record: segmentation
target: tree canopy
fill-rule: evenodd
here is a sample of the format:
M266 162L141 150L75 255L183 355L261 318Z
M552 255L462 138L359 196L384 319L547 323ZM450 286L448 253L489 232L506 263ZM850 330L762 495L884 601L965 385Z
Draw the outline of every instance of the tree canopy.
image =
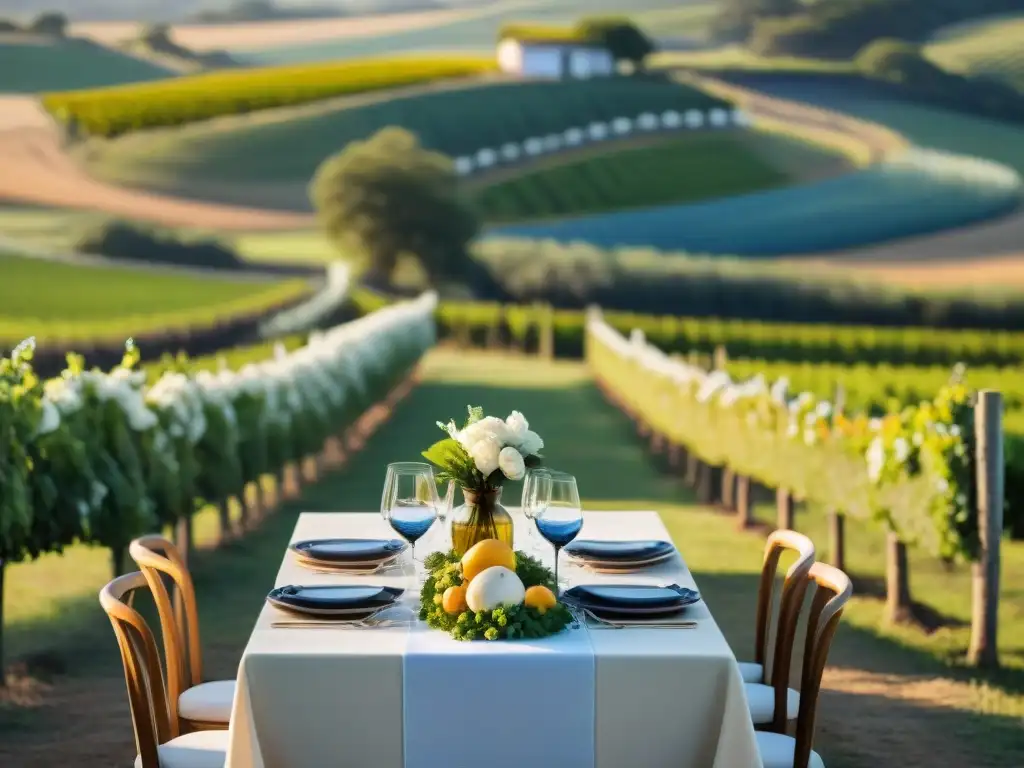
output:
M29 28L29 31L40 34L62 37L66 34L68 19L64 14L56 12L47 12L41 14L33 20Z
M462 195L452 161L444 155L424 149L414 134L400 128L386 127L365 141L354 142L321 164L310 186L310 197L329 236L345 250L356 250L368 260L372 277L389 282L400 257L408 255L416 256L432 279L462 277L467 266L467 249L479 226L475 212Z
M653 41L628 18L611 16L607 17L596 16L582 18L575 27L582 37L598 42L608 49L617 61L627 61L640 68L645 58L657 49Z

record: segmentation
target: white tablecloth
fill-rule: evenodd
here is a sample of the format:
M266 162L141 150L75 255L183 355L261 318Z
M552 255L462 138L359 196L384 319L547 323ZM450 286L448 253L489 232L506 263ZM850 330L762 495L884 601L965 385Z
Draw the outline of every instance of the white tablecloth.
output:
M700 625L692 630L580 629L538 641L460 643L423 626L371 629L274 629L269 624L280 612L265 604L242 657L232 718L227 768L321 768L328 766L391 768L554 766L576 768L761 768L736 659L703 602L687 611ZM390 537L394 535L379 514L323 513L300 515L291 541L325 537ZM654 512L588 512L581 538L669 538ZM567 566L563 557L563 572L573 583L644 582L695 587L694 579L680 558L638 574L600 575ZM274 585L361 582L408 586L408 575L349 577L315 574L299 566L287 552ZM538 538L526 541L527 522L516 513L517 549L546 547Z

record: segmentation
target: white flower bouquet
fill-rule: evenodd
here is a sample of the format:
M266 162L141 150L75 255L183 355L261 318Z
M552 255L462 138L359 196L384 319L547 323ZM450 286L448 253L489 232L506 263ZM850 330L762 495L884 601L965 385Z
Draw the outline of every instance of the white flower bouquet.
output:
M451 511L452 547L460 557L480 540L494 539L502 541L512 547L514 543L512 518L500 503L502 487L506 480L520 481L529 469L541 465L544 442L519 411L513 411L505 420L483 414L483 408L468 406L468 420L460 430L454 422L436 424L449 435L426 450L422 455L439 469L438 481L458 484L463 492L466 503Z
M447 480L456 482L463 490L480 493L496 490L507 480L521 480L528 469L541 465L541 452L545 444L537 433L529 429L529 423L520 411L513 411L505 420L492 416L485 416L482 408L468 406L469 417L460 430L453 419L447 423L437 422L438 426L449 435L423 452L423 456L440 469L438 476L440 482Z

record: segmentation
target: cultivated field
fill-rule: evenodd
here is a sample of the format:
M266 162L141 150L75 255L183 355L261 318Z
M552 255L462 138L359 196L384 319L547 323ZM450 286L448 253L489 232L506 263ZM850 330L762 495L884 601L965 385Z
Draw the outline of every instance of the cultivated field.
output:
M428 29L478 15L481 10L459 10L455 9L385 14L351 18L324 18L219 24L180 24L173 27L173 36L177 43L192 50L206 52L219 50L236 51L252 51L283 46L306 45L323 41L385 35L416 29ZM90 38L106 45L113 45L138 35L140 24L133 22L84 22L71 25L72 34ZM523 4L507 3L514 9ZM494 13L492 9L485 9L484 13Z
M704 253L773 256L842 250L972 223L1011 212L1020 204L1021 183L1015 172L997 165L978 163L972 159L912 150L867 168L816 183L762 192L710 202L613 213L544 223L504 226L490 231L495 235L554 239L564 242L580 240L602 247L639 246ZM737 220L745 223L739 230L728 225Z
M846 169L841 157L796 140L756 131L733 131L726 133L703 133L673 137L641 138L613 148L592 147L589 151L562 153L526 173L505 172L496 184L485 174L482 189L474 196L488 220L496 221L539 219L697 201L746 193L797 182Z
M522 20L558 24L574 23L580 16L609 13L620 13L627 9L620 0L501 0L481 7L445 17L433 16L431 22L418 25L401 25L367 34L316 37L309 40L299 39L286 43L247 47L233 51L236 59L248 64L265 65L320 61L413 52L462 50L492 54L500 27L504 22ZM680 8L678 0L637 0L627 7L630 13Z
M74 124L76 134L111 138L134 131L183 125L225 116L321 101L343 95L387 91L433 81L468 78L492 72L496 66L492 58L445 56L388 57L327 64L233 70L182 77L150 84L46 94L41 101L45 107L61 124Z
M307 227L312 224L311 217L249 208L204 203L141 192L103 183L92 178L68 157L56 127L35 100L27 97L0 97L0 164L6 171L0 175L0 202L19 202L105 212L112 215L147 220L173 226L235 230L285 229Z
M104 47L85 40L52 41L44 39L32 39L27 42L0 32L0 93L31 93L43 91L101 87L126 83L161 80L173 76L174 73L148 62Z
M279 187L279 199L292 199L292 208L307 209L305 187L321 162L350 141L364 138L389 125L399 125L416 133L424 145L453 156L588 125L592 121L666 110L709 109L724 102L689 87L661 79L614 78L605 80L546 82L503 82L474 86L435 88L400 96L370 98L293 116L269 114L240 119L227 118L214 124L123 137L114 141L88 144L79 155L89 172L107 181L168 192L221 199L236 184L234 201Z
M1006 16L981 20L940 30L924 51L928 57L947 70L973 75L984 75L999 78L1024 90L1024 16Z
M255 313L295 300L310 292L305 280L265 282L240 279L236 281L184 274L176 275L172 270L129 267L82 266L33 258L0 254L0 308L0 344L11 344L29 336L36 336L41 343L87 341L118 341L133 335L192 327L209 327L217 322Z

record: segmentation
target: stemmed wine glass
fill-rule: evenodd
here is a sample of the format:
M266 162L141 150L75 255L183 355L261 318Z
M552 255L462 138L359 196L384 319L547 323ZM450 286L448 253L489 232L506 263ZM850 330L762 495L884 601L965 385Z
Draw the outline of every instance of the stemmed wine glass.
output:
M546 469L539 468L528 470L524 481L521 505L524 515L529 520L535 522L535 514L537 507L537 490L541 479L551 473ZM533 526L528 526L528 537L533 540Z
M535 523L540 534L554 546L554 571L556 590L559 586L558 575L558 562L560 550L578 536L583 524L583 515L575 477L565 473L549 471L537 477L533 512Z
M438 516L442 506L431 466L424 463L402 462L388 464L381 504L381 514L395 531L410 544L415 576L419 582L422 572L422 561L416 557L415 546L417 541L425 535Z

